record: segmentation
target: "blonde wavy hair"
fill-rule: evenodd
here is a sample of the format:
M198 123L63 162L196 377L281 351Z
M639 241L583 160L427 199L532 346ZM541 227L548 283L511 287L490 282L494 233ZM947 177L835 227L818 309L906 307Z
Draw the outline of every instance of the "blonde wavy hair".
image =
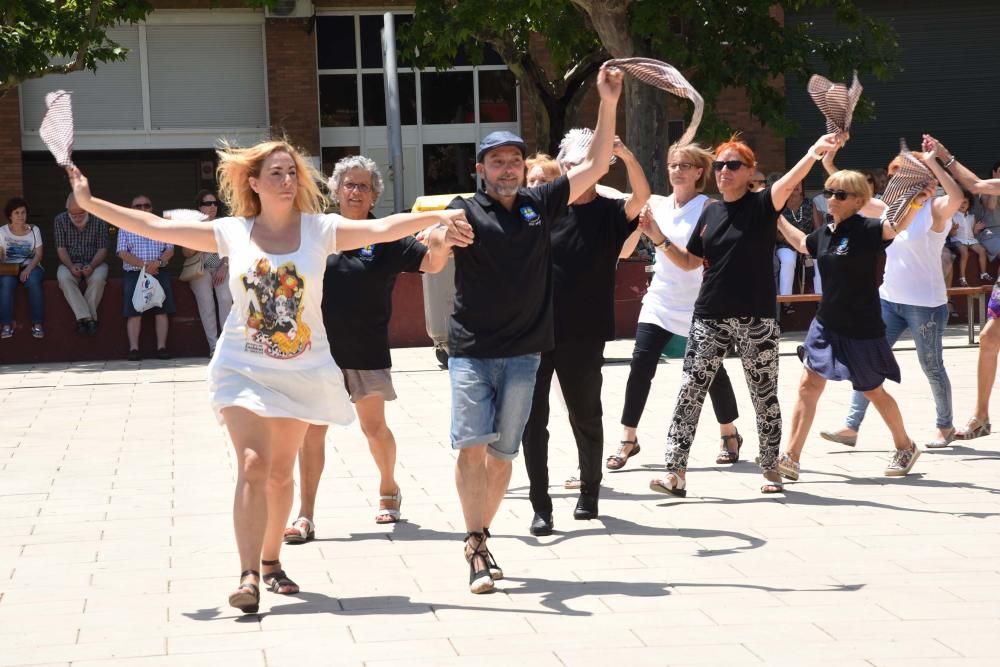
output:
M715 157L712 152L697 143L678 143L671 144L667 151L667 161L669 165L671 156L683 157L696 167L703 170L701 177L697 181L695 185L696 192L703 192L707 186L712 170L712 163Z
M864 174L858 171L845 169L836 172L828 177L825 183L825 189L840 189L859 198L863 204L873 197L873 189Z
M250 188L249 177L259 178L263 164L268 157L277 152L286 152L295 163L298 185L293 204L296 209L305 213L323 213L329 202L320 189L322 176L309 162L305 153L294 146L285 139L263 141L245 149L224 142L217 152L219 159L217 175L220 196L233 216L248 217L259 215L261 211L261 203L258 195Z

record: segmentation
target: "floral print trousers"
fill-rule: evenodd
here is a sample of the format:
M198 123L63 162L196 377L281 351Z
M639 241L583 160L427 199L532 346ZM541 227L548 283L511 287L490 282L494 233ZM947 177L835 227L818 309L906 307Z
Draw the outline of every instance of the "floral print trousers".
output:
M735 348L741 359L752 402L756 412L760 448L759 465L764 472L776 469L781 437L781 414L777 396L778 378L778 347L780 332L777 320L773 318L742 317L719 319L693 319L683 364L681 385L667 439L665 461L668 472L686 470L691 447L707 392L731 345Z

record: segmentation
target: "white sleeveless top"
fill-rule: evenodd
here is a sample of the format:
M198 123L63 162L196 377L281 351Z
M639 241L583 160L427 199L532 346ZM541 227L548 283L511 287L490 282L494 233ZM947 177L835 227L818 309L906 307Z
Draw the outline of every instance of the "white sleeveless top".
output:
M660 252L656 256L652 281L643 300L638 322L653 324L679 336L688 337L693 316L694 306L702 284L703 271L701 267L691 271L683 271ZM709 198L699 193L681 208L675 208L673 195L666 197L653 194L648 202L654 217L662 233L676 246L685 247Z
M916 213L912 222L905 230L898 234L886 250L887 257L883 282L879 290L880 298L893 303L925 307L938 307L948 302L941 264L941 253L949 231L948 223L940 232L932 231L932 199L928 199Z

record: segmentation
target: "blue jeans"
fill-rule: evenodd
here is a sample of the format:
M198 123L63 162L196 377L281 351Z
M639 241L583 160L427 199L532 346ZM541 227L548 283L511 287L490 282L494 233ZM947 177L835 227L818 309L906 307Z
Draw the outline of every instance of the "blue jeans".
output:
M537 371L540 363L540 353L504 358L449 357L449 367L452 401L451 439L453 450L486 444L490 455L502 460L512 460L517 457L524 429L531 410Z
M24 285L28 292L30 316L33 324L40 324L44 322L44 299L42 282L44 274L43 269L39 266L33 269ZM14 317L14 308L15 290L20 281L20 276L6 276L0 276L0 324L12 324Z
M936 427L943 429L951 428L953 424L951 385L943 361L942 340L949 313L947 303L937 307L924 307L894 303L881 299L881 314L886 327L886 338L890 346L894 345L904 331L909 328L913 337L920 365L929 382L936 408ZM846 422L848 428L857 431L863 421L869 402L861 392L854 391Z

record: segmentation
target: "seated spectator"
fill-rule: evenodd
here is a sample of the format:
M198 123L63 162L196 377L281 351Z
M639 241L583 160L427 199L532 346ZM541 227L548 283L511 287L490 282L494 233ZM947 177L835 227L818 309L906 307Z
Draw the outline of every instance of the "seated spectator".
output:
M977 221L973 230L979 243L983 246L991 261L1000 255L1000 205L1000 195L980 194L976 199L972 211ZM1000 160L993 165L991 173L993 179L1000 179Z
M83 210L76 202L71 193L66 201L66 210L54 218L54 233L58 256L61 263L57 270L58 284L76 319L76 334L96 336L98 325L98 308L102 298L108 275L107 256L109 235L107 223Z
M5 206L4 213L8 223L0 228L0 262L5 268L0 271L0 338L11 338L14 328L14 300L16 287L20 283L27 288L32 325L31 332L34 338L42 338L44 334L43 323L44 319L43 270L40 264L42 256L42 240L38 228L27 223L28 213L27 202L21 198L11 198Z
M188 282L197 302L200 317L209 347L210 355L214 354L217 338L232 308L233 300L228 283L228 258L222 258L216 253L202 253L204 257L204 271L202 275ZM217 217L221 203L216 194L212 190L203 189L197 194L196 203L198 210L212 220ZM182 248L182 253L187 259L199 253L198 251Z
M793 226L808 235L814 230L814 219L811 200L804 196L803 184L799 182L794 188L790 195L782 214ZM794 277L798 259L798 252L792 248L784 237L779 232L776 253L779 264L778 295L790 295L793 291ZM784 313L789 314L795 312L791 304L785 304Z
M967 280L965 276L970 252L976 254L979 263L980 279L984 283L990 283L993 279L987 270L987 254L985 248L979 243L974 235L975 217L970 211L973 205L973 198L970 192L964 192L965 197L957 213L953 216L947 246L959 257L959 266L958 285L962 287L968 287ZM945 283L950 286L950 282Z
M121 229L118 233L116 252L123 261L123 314L126 319L129 346L128 359L132 361L140 360L139 342L142 314L133 308L132 299L142 267L158 281L166 294L162 306L149 309L144 312L155 315L157 358L169 359L170 355L166 347L166 342L169 322L167 316L175 311L170 277L164 268L174 253L174 246ZM152 213L152 204L150 198L144 195L137 195L132 202L132 208Z

